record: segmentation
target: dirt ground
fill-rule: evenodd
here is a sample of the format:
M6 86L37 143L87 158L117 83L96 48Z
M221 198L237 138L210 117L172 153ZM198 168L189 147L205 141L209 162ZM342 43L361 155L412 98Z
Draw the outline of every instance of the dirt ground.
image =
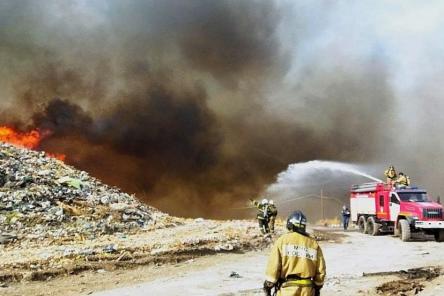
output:
M166 227L149 229L133 234L119 234L103 236L93 240L76 240L64 242L45 241L41 243L23 243L8 245L0 245L0 295L78 295L86 292L115 287L118 281L126 284L148 280L161 275L174 273L179 262L193 262L197 258L208 255L208 258L217 258L219 254L240 253L264 249L273 241L269 238L264 238L258 231L257 222L245 220L221 221L198 219L175 219L173 224ZM167 269L174 266L173 270Z
M172 262L144 265L129 269L114 269L114 267L88 271L75 275L64 276L45 281L23 281L0 289L0 294L5 296L48 295L93 295L97 296L182 295L184 291L191 295L262 295L260 289L263 279L263 273L267 259L268 249L260 250L217 253L210 256L196 257L177 263ZM346 233L346 238L340 230L324 229L317 233L324 233L324 239L321 243L327 262L328 279L323 290L323 295L419 295L423 296L444 295L444 277L440 269L444 267L444 249L443 245L423 237L407 243L391 236L382 236L372 237L352 231ZM331 238L342 237L342 243L338 243ZM408 270L413 268L421 268L417 270Z
M220 221L197 219L180 221L180 223L164 228L149 229L133 234L122 234L107 235L91 240L77 240L65 242L46 241L35 243L27 243L20 245L0 245L0 282L5 282L43 280L56 277L81 273L90 270L94 271L119 269L141 265L154 265L184 261L195 257L226 252L235 252L241 250L253 250L267 246L270 242L257 232L257 224L252 221Z

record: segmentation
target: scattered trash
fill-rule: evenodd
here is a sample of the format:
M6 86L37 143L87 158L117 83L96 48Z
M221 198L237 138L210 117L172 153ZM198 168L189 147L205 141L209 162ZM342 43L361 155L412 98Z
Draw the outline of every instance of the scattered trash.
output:
M233 271L232 273L231 271L230 278L242 278L242 276L241 276L236 272Z
M117 246L113 244L110 245L106 246L105 247L103 250L105 253L116 253L118 250Z
M10 242L14 241L18 238L17 237L16 235L6 234L0 234L0 244L6 244Z
M46 157L44 153L19 148L6 144L0 143L0 199L0 244L7 244L24 240L37 241L49 239L64 239L69 240L89 238L93 239L100 235L118 232L129 232L155 224L153 216L162 214L158 211L139 202L132 196L122 192L116 188L105 185L85 172L77 170L55 159ZM114 249L109 249L108 252L113 253Z
M57 180L57 182L63 185L66 185L73 188L77 189L81 189L83 185L81 181L78 179L73 178L66 176Z
M234 250L234 246L231 244L225 244L223 245L219 245L214 248L216 252L217 251L230 251Z

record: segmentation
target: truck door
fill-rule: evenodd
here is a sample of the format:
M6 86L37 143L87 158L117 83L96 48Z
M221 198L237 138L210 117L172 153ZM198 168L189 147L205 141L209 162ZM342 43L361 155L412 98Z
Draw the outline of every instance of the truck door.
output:
M398 198L395 193L391 193L390 196L390 221L396 221L400 211L400 202Z
M376 202L377 210L376 208L377 217L382 220L389 220L389 211L388 196L387 192L379 192L377 196L376 197Z

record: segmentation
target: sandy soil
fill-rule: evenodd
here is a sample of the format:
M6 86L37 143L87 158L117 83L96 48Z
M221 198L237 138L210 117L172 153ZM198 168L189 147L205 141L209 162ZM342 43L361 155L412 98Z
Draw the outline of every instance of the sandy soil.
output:
M239 252L201 257L174 264L155 264L140 266L127 270L102 269L59 278L44 282L24 282L0 289L0 295L66 295L124 296L151 295L183 295L184 291L191 295L262 295L260 289L263 279L263 273L267 259L268 249L263 251ZM432 296L444 294L444 277L410 279L406 277L406 273L393 273L395 271L432 266L444 267L444 245L430 240L419 239L411 242L405 243L391 236L372 237L355 232L348 232L342 244L325 241L321 243L327 261L328 279L322 294L335 296L344 295L416 295ZM414 288L400 294L394 291L403 289L405 283L415 283ZM391 281L384 293L378 294L375 288ZM363 273L379 273L389 272L388 274L363 276ZM335 237L336 233L331 233L330 237Z

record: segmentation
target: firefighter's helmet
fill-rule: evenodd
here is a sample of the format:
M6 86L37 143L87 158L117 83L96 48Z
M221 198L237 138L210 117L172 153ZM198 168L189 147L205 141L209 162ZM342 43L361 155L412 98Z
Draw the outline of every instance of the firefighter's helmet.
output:
M289 231L298 232L304 234L306 233L306 226L307 220L305 215L300 211L296 211L292 213L288 216L287 223L287 228Z
M274 205L274 201L273 200L269 200L269 202L267 202L271 205Z
M268 200L267 199L263 199L261 202L262 205L268 204Z

